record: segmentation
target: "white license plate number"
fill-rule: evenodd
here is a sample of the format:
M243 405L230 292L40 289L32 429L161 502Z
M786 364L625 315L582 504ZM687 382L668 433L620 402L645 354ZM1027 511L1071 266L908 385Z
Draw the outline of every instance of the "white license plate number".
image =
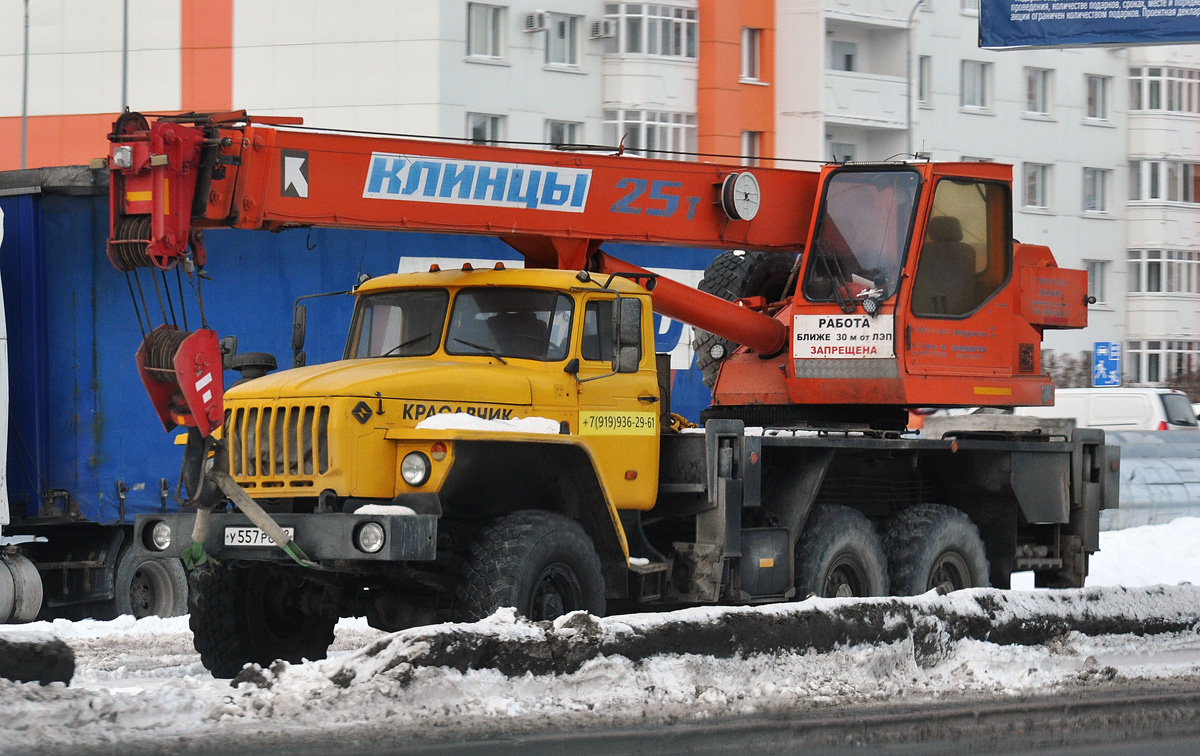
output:
M275 545L264 531L256 527L227 527L224 531L224 546L270 546ZM294 539L295 528L286 527L282 529L289 539Z

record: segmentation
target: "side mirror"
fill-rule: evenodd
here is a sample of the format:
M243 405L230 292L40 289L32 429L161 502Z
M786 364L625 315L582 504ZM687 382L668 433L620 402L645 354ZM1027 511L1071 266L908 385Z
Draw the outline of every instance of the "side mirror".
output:
M306 331L306 306L298 302L294 307L293 320L292 346L293 352L293 360L294 366L303 366L303 361L298 365L295 364L302 354L305 341Z
M580 368L580 363L579 358L573 358L568 361L564 367L564 373L571 375L577 375Z
M639 368L639 350L637 346L621 346L615 351L612 363L612 369L613 373L636 373Z
M633 298L621 297L614 301L613 320L614 346L619 347L631 346L635 347L640 346L641 338L641 301Z
M630 373L637 372L640 358L642 302L636 298L620 297L614 301L613 316L614 349L612 364L612 373Z
M219 341L220 352L222 356L223 369L227 370L231 369L232 359L237 354L237 336L230 335L221 338Z

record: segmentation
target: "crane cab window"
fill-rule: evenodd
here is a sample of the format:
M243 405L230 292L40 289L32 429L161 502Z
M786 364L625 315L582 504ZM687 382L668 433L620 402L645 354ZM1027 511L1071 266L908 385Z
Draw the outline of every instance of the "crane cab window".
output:
M415 289L364 295L358 301L345 355L347 359L374 357L406 357L431 355L438 349L444 327L449 296L445 289Z
M547 361L560 361L567 357L573 313L573 299L558 292L530 289L506 288L465 288L455 296L445 346L447 354L464 355L486 355Z
M1010 197L1007 187L1001 184L959 179L943 179L937 184L915 275L911 301L914 314L929 317L964 317L977 309L1004 285L1011 271L1010 232Z
M886 300L896 292L900 273L913 222L920 177L915 171L903 169L876 170L843 169L830 174L826 180L821 210L804 279L803 294L810 301L847 303L870 297Z

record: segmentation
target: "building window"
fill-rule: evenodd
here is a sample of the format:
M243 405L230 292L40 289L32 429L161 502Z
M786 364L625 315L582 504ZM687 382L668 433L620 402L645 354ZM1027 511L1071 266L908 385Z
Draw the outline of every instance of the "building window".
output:
M573 122L546 120L546 142L553 146L577 144L581 143L582 123Z
M642 156L681 160L691 159L697 150L696 114L633 110L605 110L605 144L623 145L626 150Z
M1024 206L1028 208L1048 209L1048 197L1050 166L1045 164L1025 163L1023 168L1024 182Z
M1025 112L1029 114L1042 115L1049 115L1050 107L1051 71L1046 69L1032 68L1025 68Z
M979 0L960 0L960 8L962 13L978 15L980 6Z
M547 13L548 23L545 62L550 65L557 65L578 66L578 33L580 17L554 13Z
M831 158L834 163L846 163L855 161L855 144L851 143L845 143L833 142L831 145Z
M924 105L928 105L930 96L931 76L931 56L924 55L918 57L917 86L917 99L919 104Z
M1109 209L1107 198L1110 171L1105 169L1089 168L1083 168L1083 212L1098 213L1107 213Z
M696 9L663 4L629 3L610 3L605 6L606 18L616 33L605 41L605 52L611 54L622 53L643 54L696 59L697 55L698 23Z
M1135 160L1129 162L1130 201L1154 200L1195 204L1200 203L1200 163L1179 161L1149 160Z
M963 60L961 70L961 95L960 104L963 108L978 109L987 109L990 105L989 79L991 64L978 61Z
M761 132L751 131L743 131L741 138L741 164L744 166L758 166L761 153Z
M1103 120L1108 120L1108 96L1110 77L1087 75L1086 80L1086 117L1090 119Z
M1138 293L1142 291L1143 285L1142 271L1143 269L1140 251L1130 251L1128 254L1127 288L1130 293Z
M1124 379L1126 383L1137 384L1141 382L1141 360L1142 354L1141 349L1142 341L1129 341L1126 345L1124 366Z
M760 38L761 30L753 28L743 28L741 36L741 79L746 80L757 81L760 76Z
M475 3L468 3L467 54L471 57L498 59L504 57L504 37L506 8Z
M1095 299L1096 304L1107 304L1107 281L1108 261L1085 261L1088 278L1088 295Z
M1151 67L1130 68L1130 110L1163 110L1175 112L1200 113L1200 70L1179 68Z
M502 138L501 131L504 118L498 115L467 113L467 135L472 144L495 144Z
M1163 291L1163 274L1162 255L1161 251L1155 250L1148 250L1144 252L1145 258L1145 285L1143 291L1149 293L1159 293Z
M856 70L855 66L857 47L856 43L840 41L833 41L830 46L831 54L831 61L830 66L831 70L839 71L852 72Z

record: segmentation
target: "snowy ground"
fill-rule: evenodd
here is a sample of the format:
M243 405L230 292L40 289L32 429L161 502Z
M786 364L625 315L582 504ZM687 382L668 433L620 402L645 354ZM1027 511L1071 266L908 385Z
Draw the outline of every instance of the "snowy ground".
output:
M6 715L0 753L29 754L43 748L104 748L108 743L134 754L147 744L190 744L266 731L295 735L384 725L416 737L433 738L565 727L662 723L887 700L982 695L1014 695L1121 680L1200 677L1200 589L1176 583L1200 581L1200 519L1187 518L1165 525L1102 533L1102 551L1093 561L1089 586L1174 586L1160 589L1090 588L1083 591L975 591L905 600L819 601L754 609L698 609L667 615L636 615L538 626L501 614L474 626L438 626L389 635L369 629L361 620L342 621L328 661L262 670L236 685L213 679L200 665L185 618L41 623L4 633L55 633L75 649L78 670L71 686L0 683L0 708ZM788 648L787 629L849 614L870 620L889 637L885 642L838 643L829 648ZM726 650L715 655L663 653L672 637L718 637L730 627ZM1037 626L1045 636L1004 645L979 639L980 618L987 627ZM1046 616L1093 623L1089 634L1047 632ZM529 650L554 652L537 663L540 674L514 672L511 661ZM1126 632L1151 628L1156 618L1176 623L1147 635ZM1110 620L1116 630L1095 635Z

